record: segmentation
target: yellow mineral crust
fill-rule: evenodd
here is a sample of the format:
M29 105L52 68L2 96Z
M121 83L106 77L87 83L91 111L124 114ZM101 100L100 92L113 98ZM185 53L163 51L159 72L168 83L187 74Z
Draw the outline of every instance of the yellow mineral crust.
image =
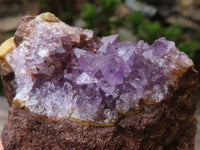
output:
M60 22L59 17L58 19L55 15L48 12L41 14L41 18L45 21L50 22Z
M12 37L10 38L4 42L0 45L0 58L4 58L7 53L8 53L16 47L15 43L14 42L14 37Z

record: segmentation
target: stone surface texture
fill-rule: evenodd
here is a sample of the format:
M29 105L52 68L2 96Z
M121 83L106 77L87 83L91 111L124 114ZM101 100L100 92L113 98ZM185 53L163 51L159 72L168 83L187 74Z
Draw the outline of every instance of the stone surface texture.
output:
M8 121L5 125L2 135L2 142L5 150L20 149L78 149L149 150L156 149L185 150L190 150L194 149L194 138L196 130L196 121L194 114L196 107L195 96L198 90L198 74L193 67L193 62L183 53L176 48L174 42L168 41L164 38L158 39L151 45L141 41L135 43L129 42L119 42L119 35L111 35L106 37L100 38L95 37L92 31L69 26L60 21L53 14L47 13L34 17L25 17L18 29L15 35L14 40L17 47L8 53L4 58L4 62L1 66L1 72L6 96L10 107Z

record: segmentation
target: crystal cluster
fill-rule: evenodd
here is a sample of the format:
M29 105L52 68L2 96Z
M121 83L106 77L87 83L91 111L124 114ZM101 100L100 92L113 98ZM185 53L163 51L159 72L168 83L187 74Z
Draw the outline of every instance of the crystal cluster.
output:
M64 118L73 119L100 124L112 124L122 115L139 109L139 101L144 100L151 103L158 103L167 98L170 94L170 89L176 88L179 80L186 71L193 66L193 62L182 52L177 49L174 42L168 41L164 38L160 38L151 45L141 41L135 43L126 41L120 42L118 35L112 35L102 38L98 38L93 35L93 31L69 26L60 21L50 21L46 20L40 15L34 19L27 23L24 30L23 41L13 50L5 56L7 63L11 66L15 73L16 95L13 101L27 108L31 112L40 116L44 116L52 120L59 120Z

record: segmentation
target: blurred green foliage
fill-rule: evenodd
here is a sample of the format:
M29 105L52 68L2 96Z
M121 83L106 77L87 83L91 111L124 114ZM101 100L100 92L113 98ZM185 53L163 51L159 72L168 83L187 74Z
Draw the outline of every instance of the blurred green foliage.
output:
M200 50L200 43L197 41L189 41L187 42L181 42L178 46L178 48L186 53L190 58L194 58L196 51Z
M110 15L115 12L116 8L118 7L121 2L121 0L101 0L99 1L100 3L101 8L102 6L102 11L101 12L105 13Z
M75 16L71 7L69 6L71 5L66 5L65 7L64 5L62 16L62 18L67 18L68 22L70 19L72 21L75 17Z
M43 10L47 10L48 8L48 4L52 1L50 0L38 0L38 2L40 6L41 9Z
M182 25L171 25L171 26L164 28L163 33L164 36L168 39L173 41L180 42L182 38L185 27Z
M92 4L88 3L86 3L82 9L81 13L81 17L85 20L88 26L88 28L94 28L97 23L98 17L98 12L96 6Z
M116 26L116 24L118 24L120 19L113 19L116 9L119 5L121 2L121 0L100 0L97 5L90 3L86 3L83 7L81 11L81 16L86 23L86 28L89 28L95 30L96 34L100 36L105 35L112 33L112 31Z
M132 27L137 28L139 25L140 24L142 23L144 19L144 15L143 14L139 12L134 12L136 13L132 13L130 16L130 21L132 25Z
M157 22L151 22L147 21L149 22L142 22L139 26L137 32L139 39L143 39L145 41L149 43L153 43L153 41L161 36L162 36L162 28L160 23L156 21Z

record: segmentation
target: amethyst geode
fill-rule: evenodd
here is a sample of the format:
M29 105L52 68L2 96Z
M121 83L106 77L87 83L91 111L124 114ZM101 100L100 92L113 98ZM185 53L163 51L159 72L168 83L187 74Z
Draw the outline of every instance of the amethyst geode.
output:
M80 29L75 27L71 27L61 22L47 22L40 15L29 22L23 30L23 41L16 44L20 45L5 56L6 61L11 67L15 73L16 93L14 101L27 108L32 112L38 115L45 116L51 120L59 120L63 118L76 119L83 121L91 121L98 124L113 123L123 114L140 109L138 105L139 100L146 100L150 102L159 102L169 97L171 88L176 88L180 77L190 68L193 66L193 62L184 53L179 51L175 46L174 42L168 41L164 38L160 38L151 45L141 41L135 43L131 42L120 42L118 35L113 35L99 39L94 37L93 31ZM20 36L16 34L16 39Z
M22 108L26 108L27 111L21 110L24 120L45 120L46 124L57 126L55 122L67 122L79 127L93 125L88 133L82 133L87 134L95 129L99 131L103 125L105 130L100 131L104 134L108 134L106 130L110 133L115 131L110 129L120 125L120 128L131 127L130 136L136 131L133 126L138 123L144 122L141 128L144 129L144 124L151 120L152 114L155 118L155 125L160 128L156 123L163 125L164 134L168 128L166 122L170 123L169 118L165 120L166 114L168 110L176 114L171 103L176 103L179 99L180 103L191 103L189 110L191 119L186 126L194 133L196 124L193 114L195 110L195 103L193 99L194 95L190 95L197 85L197 77L193 68L193 62L182 52L177 49L174 42L168 41L164 38L160 38L150 45L143 41L135 42L120 42L119 35L112 35L101 38L94 37L93 31L69 26L62 22L50 13L46 13L35 17L25 17L22 22L15 35L14 40L16 47L5 55L4 59L14 73L14 85L12 85L16 93L13 99L13 103L17 104ZM10 122L14 123L15 113L20 113L20 107L13 105L10 111ZM183 88L182 83L185 75L189 78L188 72L191 72L192 83ZM143 149L139 144L134 146L134 142L129 141L130 145L118 149ZM3 134L8 136L10 128L7 124ZM186 119L186 118L177 123L178 128ZM189 101L185 102L187 99L180 97L183 95L188 96ZM147 115L145 123L145 117L139 116L143 113ZM126 121L131 116L139 117L134 121L134 117ZM48 128L44 126L44 130L49 134ZM184 93L176 95L178 90ZM145 149L152 149L151 145ZM68 148L73 147L72 145L68 144ZM138 138L135 134L132 138ZM194 147L190 140L191 144L190 148ZM86 146L84 149L91 149ZM175 124L170 124L174 128ZM72 137L78 135L69 135ZM188 94L183 92L189 91ZM190 138L194 139L194 135ZM75 148L79 148L74 144ZM135 127L140 128L140 126Z

